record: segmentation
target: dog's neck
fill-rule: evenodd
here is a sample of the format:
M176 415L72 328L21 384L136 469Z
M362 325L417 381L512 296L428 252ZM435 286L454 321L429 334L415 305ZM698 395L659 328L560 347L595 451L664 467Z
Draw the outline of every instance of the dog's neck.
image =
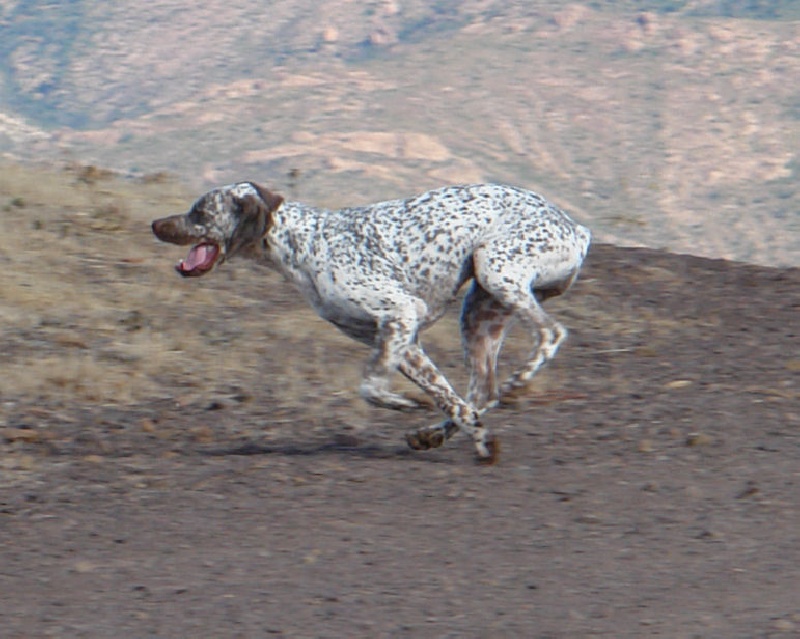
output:
M292 279L290 272L302 267L304 263L302 256L314 256L317 248L313 246L319 225L328 212L297 202L285 201L270 214L270 222L262 239L264 250L264 261L286 274Z

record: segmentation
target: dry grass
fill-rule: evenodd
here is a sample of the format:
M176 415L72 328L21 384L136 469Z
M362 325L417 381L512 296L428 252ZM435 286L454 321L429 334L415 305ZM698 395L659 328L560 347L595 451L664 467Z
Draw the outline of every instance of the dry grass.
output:
M169 266L169 251L157 245L149 230L149 220L171 211L182 210L190 199L175 181L134 182L96 170L33 169L5 164L0 177L0 259L5 267L0 290L5 355L0 366L3 399L49 397L98 402L134 402L145 396L164 394L164 380L203 370L220 361L217 353L210 353L204 337L194 332L186 321L177 321L214 305L216 292L197 286L187 307L186 297ZM236 358L223 356L221 362L229 371L254 367L254 358L237 354ZM196 383L202 385L207 378L198 374ZM82 179L91 173L93 180Z

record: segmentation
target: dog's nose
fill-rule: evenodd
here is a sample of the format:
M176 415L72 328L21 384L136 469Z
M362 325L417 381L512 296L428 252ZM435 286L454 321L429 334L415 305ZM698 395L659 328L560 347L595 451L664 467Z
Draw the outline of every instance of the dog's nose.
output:
M154 220L151 225L152 230L156 237L163 241L174 242L176 234L176 226L173 218L167 217Z
M163 218L156 219L151 225L153 232L159 240L174 244L183 245L195 243L201 239L187 223L186 216L181 214L177 214Z

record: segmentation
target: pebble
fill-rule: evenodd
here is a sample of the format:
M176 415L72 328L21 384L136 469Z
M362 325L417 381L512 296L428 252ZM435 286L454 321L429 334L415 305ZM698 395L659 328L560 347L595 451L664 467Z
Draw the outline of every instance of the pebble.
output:
M711 444L713 440L710 436L703 433L694 432L687 435L685 442L686 446L692 447L705 446Z
M639 452L646 453L652 453L654 449L652 440L648 439L643 439L639 441L638 448Z

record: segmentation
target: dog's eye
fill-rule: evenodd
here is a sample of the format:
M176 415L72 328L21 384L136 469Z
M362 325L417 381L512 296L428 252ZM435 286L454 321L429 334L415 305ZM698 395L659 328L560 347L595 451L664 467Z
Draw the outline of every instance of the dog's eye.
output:
M191 222L195 224L203 224L207 221L209 216L203 209L197 208L193 208L190 212L188 217Z

